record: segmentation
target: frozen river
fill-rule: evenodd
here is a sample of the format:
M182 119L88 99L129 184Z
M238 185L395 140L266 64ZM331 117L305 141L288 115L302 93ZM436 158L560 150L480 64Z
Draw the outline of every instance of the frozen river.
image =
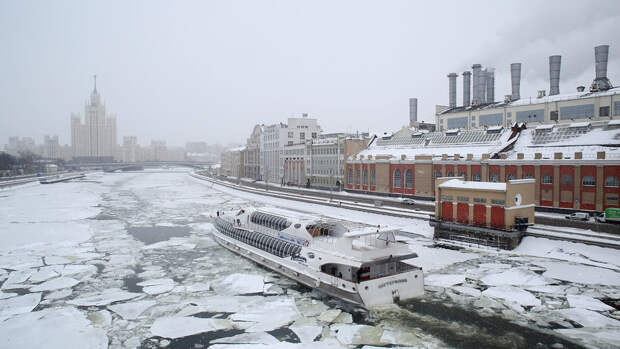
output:
M514 347L567 348L585 346L620 347L620 254L617 250L526 237L519 248L511 252L482 249L456 250L434 247L428 223L264 197L214 186L177 169L134 173L90 174L83 180L52 185L29 184L0 191L0 348L159 348L341 348L364 347L471 348ZM406 238L419 258L410 261L425 268L426 296L419 300L368 311L328 297L283 278L218 246L212 239L209 215L217 209L235 209L249 204L279 206L346 221L351 227L366 224L389 225L418 235Z

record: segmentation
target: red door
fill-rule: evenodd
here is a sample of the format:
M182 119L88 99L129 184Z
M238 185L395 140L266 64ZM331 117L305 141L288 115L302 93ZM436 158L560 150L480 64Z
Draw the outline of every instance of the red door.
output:
M474 206L474 225L481 226L486 226L486 206L484 205L477 204L475 205Z
M458 203L457 206L457 222L462 223L468 224L469 222L469 204L465 203Z
M491 209L491 227L499 229L505 229L505 222L504 207L498 206L492 206Z
M452 202L448 201L444 201L442 202L441 211L441 219L445 221L453 221L453 206Z

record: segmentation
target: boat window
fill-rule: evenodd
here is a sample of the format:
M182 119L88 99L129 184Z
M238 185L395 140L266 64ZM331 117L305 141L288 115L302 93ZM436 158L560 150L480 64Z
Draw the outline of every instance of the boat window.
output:
M315 253L309 252L308 252L307 256L312 259L315 257L314 254Z
M298 223L294 225L295 228L299 228L302 226L300 225L302 224Z

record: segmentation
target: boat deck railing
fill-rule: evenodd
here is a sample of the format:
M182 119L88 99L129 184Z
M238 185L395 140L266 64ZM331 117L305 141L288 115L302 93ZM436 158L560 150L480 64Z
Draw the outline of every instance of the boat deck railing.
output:
M407 244L399 242L386 241L378 239L374 235L370 235L354 239L350 239L330 237L317 237L312 240L311 247L333 251L344 255L353 257L360 260L371 260L392 255L398 255L410 252Z

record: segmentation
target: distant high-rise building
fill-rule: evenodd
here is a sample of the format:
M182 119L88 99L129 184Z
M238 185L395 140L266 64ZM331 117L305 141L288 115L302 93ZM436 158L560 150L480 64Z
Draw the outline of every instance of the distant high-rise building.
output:
M63 158L60 151L60 147L57 135L53 136L45 135L44 139L43 150L43 157L49 159L56 159Z
M77 158L88 158L92 160L103 159L112 159L115 154L117 145L116 116L107 116L105 104L102 104L100 95L97 90L95 77L95 81L94 88L90 96L90 100L85 106L85 119L83 124L79 114L72 114L71 119L71 140L74 156Z
M137 136L123 136L122 157L122 162L136 162L138 149Z

